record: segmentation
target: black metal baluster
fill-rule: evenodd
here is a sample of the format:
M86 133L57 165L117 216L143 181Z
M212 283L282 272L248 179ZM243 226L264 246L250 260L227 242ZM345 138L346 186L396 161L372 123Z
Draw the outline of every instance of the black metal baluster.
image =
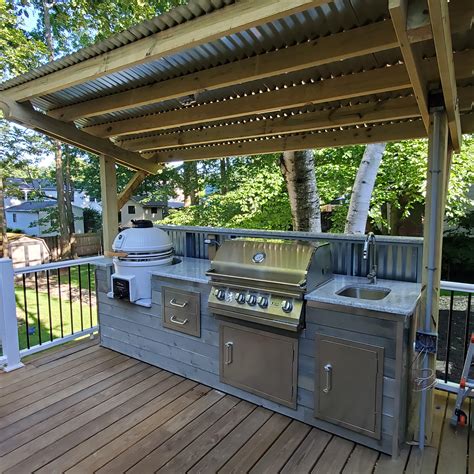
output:
M30 346L29 333L28 312L27 298L26 287L26 278L24 273L22 275L23 289L24 305L25 319L26 337L27 347L29 350Z
M448 373L450 354L451 335L452 319L453 310L454 296L454 291L451 290L450 295L450 306L448 318L447 344L446 351L445 373L444 382L448 382Z
M49 323L50 341L53 341L53 333L52 312L51 305L50 284L50 273L48 269L46 272L47 289L48 303Z
M90 264L87 264L88 272L88 283L89 303L90 323L90 327L94 326L93 325L92 314L92 297L91 299L92 294L92 290L91 273Z
M468 293L468 301L466 313L465 334L464 343L464 347L463 360L465 360L468 348L470 341L470 337L471 335L469 330L470 328L470 317L471 309L472 293Z
M73 313L72 298L72 294L71 275L71 267L68 267L68 276L69 282L68 280L69 290L69 300L70 314L71 334L74 334L73 319Z
M35 285L36 298L37 312L36 310L37 318L38 342L40 346L42 343L41 331L40 310L39 296L38 281L37 272L34 273Z
M79 292L80 313L81 327L81 331L85 330L84 329L83 318L82 297L82 287L81 268L79 264L77 267L78 272Z
M59 304L60 321L61 337L64 337L63 318L62 305L61 285L60 273L60 269L58 267L57 272L58 284Z

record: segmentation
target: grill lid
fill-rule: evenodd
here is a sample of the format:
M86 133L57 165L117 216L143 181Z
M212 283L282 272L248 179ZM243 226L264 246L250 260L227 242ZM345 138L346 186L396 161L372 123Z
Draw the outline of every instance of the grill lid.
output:
M156 227L144 227L140 226L126 229L118 234L115 239L112 246L114 251L119 251L131 253L150 254L155 254L165 252L172 250L173 245L171 240L166 232Z
M263 284L274 285L285 285L295 288L305 289L307 284L307 277L309 268L312 262L314 253L319 246L327 245L327 243L304 243L289 241L277 241L267 240L263 241L242 239L231 239L223 242L211 264L209 274L212 279L221 281L225 279L234 280L251 281L259 286Z

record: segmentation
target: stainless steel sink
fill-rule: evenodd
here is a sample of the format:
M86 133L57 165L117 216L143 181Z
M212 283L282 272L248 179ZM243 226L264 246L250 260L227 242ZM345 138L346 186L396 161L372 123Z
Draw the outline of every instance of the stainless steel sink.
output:
M338 295L352 298L372 300L380 300L386 297L391 291L391 290L387 288L377 287L372 287L359 285L355 285L346 287L337 292Z

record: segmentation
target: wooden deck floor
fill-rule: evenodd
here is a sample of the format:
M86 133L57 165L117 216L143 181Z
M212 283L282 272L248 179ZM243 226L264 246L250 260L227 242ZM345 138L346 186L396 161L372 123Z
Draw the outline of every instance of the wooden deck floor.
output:
M232 472L283 473L385 473L420 472L459 473L474 472L474 459L469 457L469 449L474 440L467 429L455 431L449 427L449 419L454 398L440 392L436 393L435 446L426 449L422 457L416 447L406 447L395 462L387 456L199 384L98 346L96 342L85 342L44 354L30 361L25 368L8 374L0 373L0 471L18 474L25 472L53 473L130 472L143 474L148 472L193 473Z

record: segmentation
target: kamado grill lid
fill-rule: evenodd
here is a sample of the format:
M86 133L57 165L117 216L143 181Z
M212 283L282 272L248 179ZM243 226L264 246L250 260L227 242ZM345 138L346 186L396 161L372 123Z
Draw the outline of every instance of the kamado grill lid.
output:
M158 228L154 227L151 221L143 220L132 221L134 227L126 229L118 234L115 239L112 246L114 251L119 251L129 253L154 254L172 250L173 245L171 240L166 232Z

